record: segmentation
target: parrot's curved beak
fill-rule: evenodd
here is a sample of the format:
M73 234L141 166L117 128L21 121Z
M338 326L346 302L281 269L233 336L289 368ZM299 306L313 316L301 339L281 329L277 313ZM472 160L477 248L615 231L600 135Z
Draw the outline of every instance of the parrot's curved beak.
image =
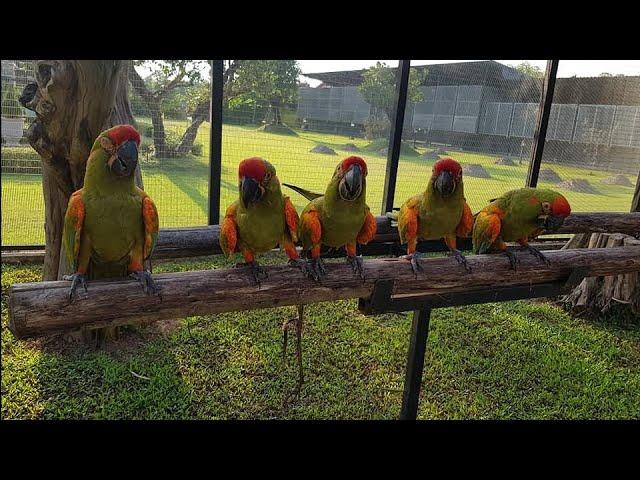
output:
M457 185L455 180L452 174L446 170L442 170L438 175L435 180L434 185L435 189L444 197L450 196L455 190Z
M363 178L361 166L357 164L352 164L345 174L339 184L339 193L342 199L348 201L352 201L358 198L362 192L363 188Z
M138 150L136 142L131 140L128 140L121 145L116 151L115 158L111 164L110 169L115 175L123 177L132 175L138 163Z
M558 230L564 223L565 217L557 215L548 215L544 223L544 227L546 231L550 232L554 232Z
M252 178L246 177L242 177L240 186L241 194L242 201L245 206L247 206L260 200L264 192L264 190L256 180Z

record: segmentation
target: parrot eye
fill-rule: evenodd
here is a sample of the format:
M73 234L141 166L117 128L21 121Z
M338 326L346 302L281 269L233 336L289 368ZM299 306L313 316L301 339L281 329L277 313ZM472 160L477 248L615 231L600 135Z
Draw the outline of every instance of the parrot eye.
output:
M551 206L549 202L544 202L540 205L542 205L542 209L544 214L547 214L551 212Z
M263 179L263 183L268 183L271 179L272 176L270 172L266 172Z

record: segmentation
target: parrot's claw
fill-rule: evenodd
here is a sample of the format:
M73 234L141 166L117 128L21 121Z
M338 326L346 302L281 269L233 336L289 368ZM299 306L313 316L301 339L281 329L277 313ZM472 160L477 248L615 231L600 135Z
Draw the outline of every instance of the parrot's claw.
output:
M538 259L543 262L547 265L551 265L551 262L541 251L534 247L530 245L526 245L527 250L534 256Z
M460 251L456 249L452 249L450 253L455 258L459 264L463 266L467 273L471 273L471 269L465 257Z
M515 253L507 249L503 253L508 257L511 269L515 271L517 271L517 264L519 263L519 259L517 257Z
M423 270L422 266L420 265L419 261L422 257L427 256L423 253L417 251L412 254L406 255L402 257L402 258L410 260L412 270L416 276L418 272L422 272Z
M85 293L88 292L86 280L86 275L77 273L70 275L64 275L62 280L72 281L72 283L69 294L69 299L70 303L73 299L73 296L79 284L84 288Z
M312 279L317 282L319 279L319 275L312 266L311 262L301 259L290 259L289 263L290 265L298 267L306 277Z
M130 277L140 282L143 288L143 290L147 295L158 294L159 290L154 281L151 274L148 270L143 270L130 273Z
M260 266L257 262L253 261L246 264L251 270L251 272L257 285L260 285L260 280L265 280L268 278L268 274L264 267Z
M364 270L364 266L363 261L361 256L347 256L347 261L351 266L354 273L359 275L363 280L365 279Z
M324 266L324 264L321 258L317 257L318 258L312 258L310 262L311 266L318 278L322 277L327 275L326 270Z

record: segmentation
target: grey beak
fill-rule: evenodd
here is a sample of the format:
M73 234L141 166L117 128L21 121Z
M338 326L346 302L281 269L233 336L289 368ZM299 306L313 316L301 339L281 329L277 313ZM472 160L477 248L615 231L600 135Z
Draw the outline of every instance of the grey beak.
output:
M262 192L258 182L252 178L242 177L241 182L241 194L242 200L245 206L247 206L252 203L259 201L262 196Z
M455 191L456 185L455 179L451 173L445 170L443 170L438 176L435 181L434 188L444 197L448 197Z
M342 180L339 187L341 197L345 200L350 201L355 200L361 194L363 187L363 177L361 167L354 163L347 171Z
M138 149L135 141L130 140L123 143L116 151L116 158L112 164L111 169L114 174L120 176L129 176L133 174L137 165L138 159Z

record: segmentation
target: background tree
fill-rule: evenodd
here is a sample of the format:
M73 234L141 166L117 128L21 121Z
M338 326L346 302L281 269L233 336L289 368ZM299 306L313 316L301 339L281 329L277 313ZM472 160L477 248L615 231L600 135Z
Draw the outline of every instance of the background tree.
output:
M37 60L35 64L35 80L25 86L19 100L22 106L35 112L36 116L25 135L30 144L42 158L42 172L45 209L45 254L43 280L55 280L70 272L64 255L61 255L63 222L69 198L72 193L83 186L86 163L94 141L103 130L117 124L134 124L128 100L128 83L124 61L114 60L90 61L86 60ZM143 187L139 167L136 171L136 184Z
M238 101L251 100L261 104L268 104L268 109L264 119L267 124L282 125L280 109L282 105L296 102L298 93L297 79L301 72L296 60L238 60L235 65L235 69L227 78L229 85L227 91L227 101L234 99Z
M375 109L384 112L388 120L391 121L393 113L395 93L395 70L383 63L377 61L376 65L365 70L362 75L362 83L358 86L358 90L361 94L366 102L370 104ZM408 93L407 100L414 103L420 102L425 99L420 87L428 72L425 68L420 72L414 68L410 70L408 85Z
M209 115L209 93L210 75L203 74L209 62L202 60L135 60L127 65L129 80L134 90L151 118L153 129L153 139L156 158L165 158L185 154L191 149L199 126ZM177 145L168 145L164 123L165 103L167 99L180 101L179 91L183 91L183 98L191 96L189 102L192 121ZM141 65L154 70L148 78L144 79L136 69Z
M514 67L518 71L523 74L527 75L534 78L544 78L545 73L540 67L533 65L528 61L524 61Z

